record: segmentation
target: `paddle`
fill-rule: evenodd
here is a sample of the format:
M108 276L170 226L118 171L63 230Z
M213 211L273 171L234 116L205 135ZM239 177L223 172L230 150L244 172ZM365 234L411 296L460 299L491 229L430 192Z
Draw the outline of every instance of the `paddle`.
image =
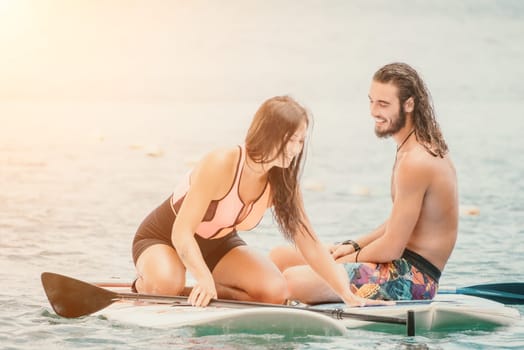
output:
M514 282L512 283L502 283L484 284L465 287L439 287L438 294L447 294L470 295L500 302L506 304L512 304L519 305L524 304L524 283L520 282ZM113 288L111 287L130 288L132 284L125 282L101 282L94 284L100 287Z
M506 304L524 304L524 283L513 282L515 283L498 283L477 285L459 288L454 288L450 287L446 288L439 288L438 293L441 294L459 294L475 296L500 302Z
M187 298L182 296L164 296L134 293L118 293L69 277L54 273L44 272L41 276L42 283L49 302L58 315L69 318L74 318L88 315L100 310L120 300L148 301L191 306L187 302ZM414 321L413 312L409 313L407 319L395 317L391 317L345 312L339 309L335 310L319 309L304 307L241 301L214 299L209 304L213 306L234 307L262 307L285 308L304 310L326 314L339 319L346 318L353 318L364 321L398 324L406 325L409 337L414 335Z

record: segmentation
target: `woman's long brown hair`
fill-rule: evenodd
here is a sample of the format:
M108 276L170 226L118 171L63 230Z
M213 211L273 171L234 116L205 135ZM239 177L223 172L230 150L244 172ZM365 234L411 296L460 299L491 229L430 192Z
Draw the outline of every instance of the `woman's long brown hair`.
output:
M245 139L246 151L249 157L257 163L268 162L283 156L286 151L286 144L304 122L309 126L310 117L306 109L289 96L278 96L266 100L256 112ZM305 148L295 157L289 167L285 168L275 167L271 168L268 175L268 180L271 187L273 210L273 215L281 231L287 240L293 241L296 233L302 231L311 235L305 222L305 215L299 182L299 177L302 170Z
M393 83L398 89L398 96L402 107L404 102L412 96L414 100L414 109L412 115L413 122L417 139L434 155L442 157L448 152L448 147L444 139L439 126L435 118L434 110L429 91L421 78L415 69L404 63L391 63L379 69L373 76L373 80L382 83Z

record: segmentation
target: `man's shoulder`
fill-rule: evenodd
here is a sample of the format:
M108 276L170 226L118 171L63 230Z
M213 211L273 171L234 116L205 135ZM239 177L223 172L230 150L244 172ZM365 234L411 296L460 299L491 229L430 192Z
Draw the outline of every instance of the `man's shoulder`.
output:
M452 162L448 154L441 157L433 153L428 149L421 145L414 149L406 155L404 162L407 165L416 169L425 169L430 171L433 170L437 170L439 167L452 165Z
M402 182L406 184L410 184L415 186L420 185L427 186L433 181L431 179L444 177L455 176L455 170L451 160L448 156L441 157L433 155L426 151L422 146L405 154L398 166L395 176Z
M402 167L399 169L398 176L404 178L404 180L420 184L424 183L429 186L436 178L440 182L444 181L450 184L456 182L456 170L452 161L448 154L443 157L436 156L428 152L422 147L408 154L403 161Z
M399 163L399 172L421 172L432 171L435 166L436 166L437 160L428 153L424 151L422 147L418 147L411 150L404 155Z

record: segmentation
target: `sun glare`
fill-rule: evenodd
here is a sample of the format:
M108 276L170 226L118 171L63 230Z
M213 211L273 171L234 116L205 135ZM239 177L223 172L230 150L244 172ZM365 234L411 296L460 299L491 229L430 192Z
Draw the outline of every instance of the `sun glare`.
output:
M9 0L0 0L0 43L2 46L11 44L19 40L21 35L27 30L27 28L31 23L31 8L29 2L25 1Z
M0 0L0 14L1 14L12 5L15 1L11 0Z

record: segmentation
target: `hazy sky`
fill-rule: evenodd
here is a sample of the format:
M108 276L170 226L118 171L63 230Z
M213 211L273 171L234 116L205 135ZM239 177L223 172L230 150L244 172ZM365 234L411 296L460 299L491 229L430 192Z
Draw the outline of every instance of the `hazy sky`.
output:
M155 1L152 10L146 1L81 1L72 0L52 1L0 0L0 43L2 48L0 94L4 96L52 97L57 96L71 96L87 94L97 96L140 95L145 91L149 95L163 92L165 88L158 85L168 84L171 79L182 78L189 62L183 62L184 55L177 55L177 45L186 44L182 42L193 36L183 32L184 21L190 20L183 2L163 8L162 2Z
M209 89L209 83L217 90L232 89L235 85L246 93L246 85L269 73L283 74L289 77L304 75L314 71L292 63L294 54L304 61L316 51L313 45L309 51L293 50L295 37L304 42L300 34L315 23L306 16L298 19L296 5L276 6L280 1L257 2L229 1L193 1L73 0L0 0L0 97L92 97L157 98L192 95L194 91Z
M307 98L339 95L344 99L352 95L351 88L364 97L370 75L381 65L393 60L404 60L422 70L436 92L446 93L450 76L460 77L454 83L467 92L480 88L474 81L486 81L491 83L482 87L492 89L495 94L521 96L521 79L515 78L524 71L521 63L524 56L522 16L524 12L520 1L493 2L489 0L424 2L413 0L404 0L401 6L386 0L295 0L149 0L0 0L0 98L173 99L190 99L194 96L224 100L235 96L257 97L292 91ZM515 72L507 77L498 73L497 64Z

